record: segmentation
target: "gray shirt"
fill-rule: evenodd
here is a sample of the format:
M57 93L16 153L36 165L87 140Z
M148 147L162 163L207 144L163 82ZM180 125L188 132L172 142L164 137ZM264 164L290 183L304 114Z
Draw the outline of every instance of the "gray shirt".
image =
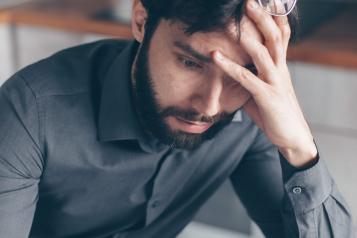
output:
M177 149L164 145L144 133L139 123L131 100L130 79L130 70L137 43L112 40L106 40L69 49L21 70L5 83L0 89L0 237L9 238L40 237L84 237L88 238L121 237L175 237L191 219L200 207L226 179L230 180L252 219L257 223L267 237L323 237L352 238L352 222L349 210L321 158L311 167L300 171L290 166L244 112L238 111L235 118L216 137L203 143L198 149L191 151Z

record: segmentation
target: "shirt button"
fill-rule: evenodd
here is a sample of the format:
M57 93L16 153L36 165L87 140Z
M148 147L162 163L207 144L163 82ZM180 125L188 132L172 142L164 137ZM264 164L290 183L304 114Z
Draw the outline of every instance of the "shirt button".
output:
M297 186L293 188L292 191L294 194L300 194L302 192L302 188L299 186Z
M153 201L153 203L151 205L152 208L157 208L160 204L161 203L157 200Z

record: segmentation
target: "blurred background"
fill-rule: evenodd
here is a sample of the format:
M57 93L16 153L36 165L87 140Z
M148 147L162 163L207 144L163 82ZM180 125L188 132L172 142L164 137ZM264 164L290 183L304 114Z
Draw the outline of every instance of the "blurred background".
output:
M350 206L356 221L357 215L357 191L356 187L357 177L357 106L357 0L310 0L297 2L300 13L299 39L289 49L289 65L299 100L314 133L322 158L326 160L332 174ZM131 0L0 0L0 85L15 72L25 66L65 48L105 38L131 38L130 22ZM263 237L257 228L250 220L228 181L204 206L191 224L182 233L179 238L228 238L232 237L251 238Z

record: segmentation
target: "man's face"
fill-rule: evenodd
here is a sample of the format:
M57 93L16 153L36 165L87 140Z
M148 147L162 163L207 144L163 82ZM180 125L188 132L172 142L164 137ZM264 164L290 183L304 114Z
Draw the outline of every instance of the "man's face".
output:
M227 32L194 33L190 36L186 35L181 25L177 23L171 23L167 21L161 21L151 39L144 40L139 49L133 69L135 91L138 110L143 126L163 142L179 148L192 149L196 147L203 141L212 137L223 127L229 123L235 111L241 107L250 97L249 93L238 83L227 75L212 62L211 53L215 50L219 50L224 54L243 66L251 65L251 58L241 48L238 43L238 31L233 23Z

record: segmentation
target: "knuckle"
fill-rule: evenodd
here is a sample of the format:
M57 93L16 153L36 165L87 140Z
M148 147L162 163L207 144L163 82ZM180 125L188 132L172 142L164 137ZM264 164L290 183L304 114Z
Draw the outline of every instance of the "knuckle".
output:
M249 74L248 70L242 68L239 72L239 75L240 79L245 80L249 79L250 78L250 74Z
M271 35L270 40L272 43L276 43L277 44L281 43L282 39L281 33L280 35L278 32L272 32Z
M268 57L269 53L266 47L259 47L256 52L255 54L255 58L259 60L263 60L267 58L265 57Z
M288 25L287 27L284 27L282 31L283 35L286 37L290 37L291 33L291 29Z
M229 61L227 65L228 69L233 72L238 70L237 69L237 68L235 63L231 61Z

